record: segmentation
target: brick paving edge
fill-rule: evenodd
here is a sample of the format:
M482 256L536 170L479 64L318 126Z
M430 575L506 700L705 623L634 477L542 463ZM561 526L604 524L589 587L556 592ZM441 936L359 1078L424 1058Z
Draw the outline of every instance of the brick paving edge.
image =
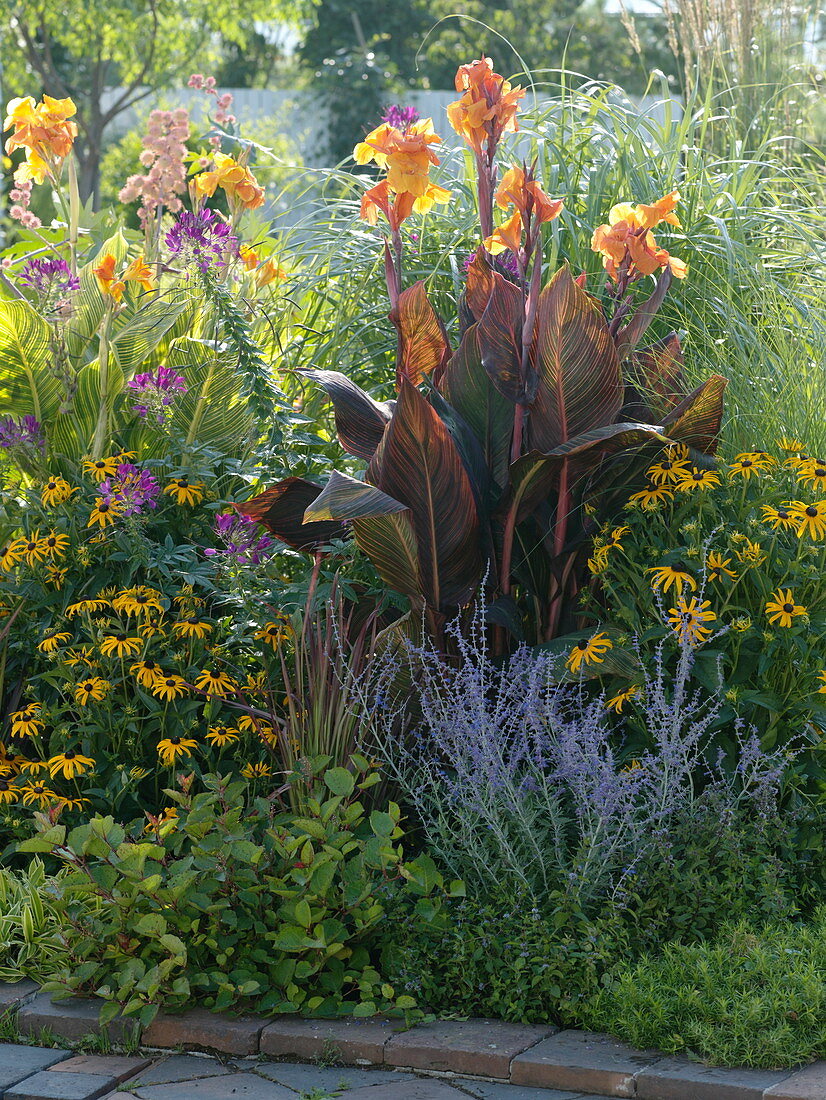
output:
M560 1088L612 1097L644 1097L651 1100L797 1100L826 1099L826 1060L776 1072L714 1067L653 1051L637 1051L607 1035L491 1020L436 1020L406 1029L397 1021L378 1018L321 1020L287 1017L260 1020L193 1009L178 1016L163 1015L162 1028L154 1024L145 1029L147 1048L160 1053L176 1050L200 1051L221 1055L263 1055L280 1061L303 1061L338 1056L344 1064L381 1066L427 1074L546 1088ZM47 1027L56 1038L70 1042L105 1031L116 1041L129 1021L118 1018L103 1029L98 1020L99 1002L76 999L56 1003L27 982L16 1000L12 984L0 983L0 1013L17 1012L18 1031L33 1037ZM507 1077L470 1068L473 1063L507 1068Z

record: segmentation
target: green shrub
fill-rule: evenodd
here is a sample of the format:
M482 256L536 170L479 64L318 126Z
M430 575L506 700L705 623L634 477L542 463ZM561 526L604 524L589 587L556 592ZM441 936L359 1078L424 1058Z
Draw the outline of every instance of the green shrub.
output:
M584 1012L584 1025L607 1031L639 1047L655 1047L669 1053L688 1052L714 1064L765 1067L793 1066L826 1055L826 908L819 909L809 925L774 922L757 926L745 920L725 928L712 942L696 945L667 944L659 956L645 958L636 964L620 964L610 985Z
M245 801L245 784L206 776L207 791L190 798L185 779L182 792L169 792L178 804L178 814L154 820L147 835L131 836L110 817L95 817L70 832L41 818L41 834L21 845L21 851L50 853L67 867L56 905L65 923L65 965L44 988L62 995L91 995L103 999L102 1020L121 1012L148 1023L161 1007L174 1010L196 1002L217 1010L243 1005L264 1013L301 1012L310 1015L371 1015L380 1009L400 1013L415 1007L410 996L397 996L374 965L367 938L383 918L386 884L402 882L404 893L418 897L416 911L423 920L437 912L443 881L426 855L410 863L403 862L399 808L393 803L367 815L360 798L379 779L367 760L353 758L358 781L344 768L325 769L327 758L317 758L305 778L293 775L292 782L308 782L314 797L306 800L306 817L276 811L272 800ZM90 897L99 903L91 910L85 906Z

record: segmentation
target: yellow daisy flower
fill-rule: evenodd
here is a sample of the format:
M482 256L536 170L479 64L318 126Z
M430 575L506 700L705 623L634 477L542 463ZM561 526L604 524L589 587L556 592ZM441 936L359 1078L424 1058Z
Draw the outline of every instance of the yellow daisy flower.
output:
M654 511L662 504L673 499L674 495L672 491L660 486L661 487L648 488L632 494L628 502L637 504L645 511Z
M250 779L268 777L272 775L271 767L265 763L247 763L241 770L241 775L246 778Z
M606 707L618 714L622 712L625 704L640 696L642 690L636 685L632 685L606 701Z
M237 686L232 679L224 672L208 669L203 669L195 681L195 686L205 692L223 697L235 691Z
M689 467L685 459L677 459L667 456L647 469L647 475L655 485L662 486L676 484L688 474Z
M766 560L767 556L761 545L747 538L743 538L744 545L736 551L736 557L742 563L750 567L756 567L762 564Z
M676 489L681 492L690 492L696 490L704 491L721 485L720 478L713 471L693 468L677 483Z
M737 578L737 573L729 568L732 558L723 558L722 554L712 550L708 555L706 562L706 567L709 580L720 582L726 577L733 579Z
M181 676L174 674L167 674L158 677L151 689L152 694L167 702L171 702L187 693L187 687L186 682Z
M169 766L174 765L178 757L188 757L192 755L192 749L197 748L197 741L190 738L182 738L177 736L163 739L157 745L158 754L163 764Z
M646 570L652 574L652 587L656 590L662 589L665 594L671 587L680 592L687 584L693 591L697 591L698 585L696 580L684 567L667 565Z
M201 482L191 483L188 478L183 477L172 480L165 488L164 492L172 495L178 504L196 505L204 498L204 486Z
M797 530L798 526L798 521L790 513L786 508L777 508L767 505L761 505L762 521L769 524L775 530L786 529Z
M59 796L57 802L57 803L61 809L67 809L80 810L89 804L90 800L85 798L78 797L74 798L68 798L64 796Z
M41 547L45 553L53 560L64 556L70 544L70 540L68 536L64 534L58 534L53 529L40 540Z
M71 667L75 667L81 665L90 669L97 667L97 662L93 656L93 649L89 646L81 646L76 650L72 649L67 651L63 658L64 662Z
M794 501L787 503L788 512L799 522L797 534L799 538L808 533L814 541L826 537L826 502L822 501L809 503Z
M26 805L36 804L41 809L48 807L51 803L55 802L59 796L54 791L35 780L24 785L19 788L23 804Z
M91 460L91 459L83 461L83 471L93 477L95 481L100 482L115 475L120 461L118 457L111 456L104 459Z
M805 444L797 439L792 437L785 437L785 436L776 441L778 447L783 451L797 453L802 452L805 448Z
M608 548L604 546L596 549L592 558L588 558L587 566L590 573L595 576L605 573L609 567L609 563Z
M153 660L146 659L130 666L130 672L135 675L138 682L141 686L153 688L155 684L163 675L163 670L159 664Z
M167 633L163 622L158 619L151 619L137 626L138 632L143 638L150 638L158 636L163 636Z
M102 498L98 497L88 519L86 526L91 527L97 524L101 529L105 529L108 525L112 525L122 510L122 506L116 501L107 501Z
M770 623L785 628L791 628L794 624L794 618L803 617L807 615L807 610L804 606L795 604L792 589L779 588L772 593L772 599L766 602L765 609Z
M760 473L767 469L770 464L765 462L759 457L751 453L744 453L735 457L734 461L728 466L728 474L729 478L740 477L748 481L753 476L759 476Z
M40 760L30 760L19 757L19 771L26 774L37 775L42 771L48 770L48 762Z
M144 643L140 637L131 637L124 631L105 637L100 646L100 651L104 656L133 657L139 653Z
M43 638L37 646L38 651L46 653L54 652L60 646L71 640L71 634L67 632L56 630L52 630L45 633Z
M53 476L46 481L41 492L41 499L44 506L49 507L63 503L68 500L71 495L77 491L76 487L73 487L61 477L57 476Z
M8 778L0 777L0 804L8 803L12 803L16 801L19 793L19 788L11 782Z
M152 588L145 586L139 586L121 591L112 599L112 606L117 612L138 617L148 616L153 610L163 615L164 608L161 602L162 593Z
M221 725L211 726L206 736L207 741L214 746L219 747L241 741L237 730Z
M677 607L669 609L667 616L668 620L682 642L694 645L705 641L712 632L712 628L703 624L715 621L716 617L715 613L710 610L710 600L700 602L697 597L691 597L690 601L682 597L677 600Z
M613 644L605 633L599 631L589 639L583 639L577 643L571 651L566 661L566 666L572 674L578 672L583 665L602 662L607 651L613 648Z
M811 488L818 497L826 497L826 464L816 460L816 461L808 463L797 471L796 477L798 482Z
M91 700L100 701L105 697L110 687L109 682L100 677L94 676L85 679L75 685L74 690L75 699L82 706L86 706Z
M173 634L180 637L203 639L212 631L213 626L197 615L195 614L173 624Z
M826 694L826 670L825 670L818 674L818 678L821 682L822 686L818 689L818 693Z
M273 622L267 622L264 627L254 633L254 639L263 641L273 649L277 649L279 645L289 637L289 631L283 623Z
M45 579L46 583L58 590L62 589L68 570L65 568L57 568L53 566L48 566Z
M0 568L5 572L10 572L23 557L23 549L25 545L25 540L18 539L0 547Z
M37 736L44 730L45 724L40 718L41 708L39 704L33 703L21 709L10 714L11 727L11 736L20 738Z
M94 767L95 761L73 750L67 750L63 753L57 754L49 759L48 764L50 776L53 779L60 775L65 778L70 779L83 774L90 768Z
M47 552L40 539L39 532L36 531L34 534L21 540L22 544L23 557L29 566L33 566L37 564L47 556Z

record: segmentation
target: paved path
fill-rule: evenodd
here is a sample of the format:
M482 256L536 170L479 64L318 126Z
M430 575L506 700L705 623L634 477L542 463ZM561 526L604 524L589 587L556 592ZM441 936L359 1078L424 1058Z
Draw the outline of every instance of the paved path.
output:
M332 1100L338 1096L350 1100L602 1100L582 1093L455 1078L449 1081L402 1071L273 1062L250 1058L218 1058L191 1054L145 1054L138 1056L73 1055L72 1051L13 1044L0 1045L0 1100L209 1100Z

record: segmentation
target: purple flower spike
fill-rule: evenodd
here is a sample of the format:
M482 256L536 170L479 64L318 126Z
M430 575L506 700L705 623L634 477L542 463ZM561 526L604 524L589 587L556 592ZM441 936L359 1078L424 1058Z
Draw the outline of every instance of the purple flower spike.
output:
M27 262L20 274L19 279L41 294L46 295L52 292L59 294L66 294L79 289L81 280L72 274L68 265L63 259L57 258L51 259L37 258Z
M229 225L207 207L198 212L182 211L177 220L165 237L166 246L171 253L180 255L186 260L193 263L205 274L212 267L224 267L228 258L236 254L238 242Z
M145 508L156 509L161 486L152 474L131 463L121 463L118 468L114 477L104 480L100 485L100 496L108 503L114 501L123 506L123 516L141 515Z
M207 549L203 552L208 556L223 558L227 563L231 562L238 565L259 565L270 556L275 541L265 535L260 535L256 529L256 523L247 517L232 513L225 513L215 516L214 529L218 538L223 544L223 548Z
M185 378L170 368L159 366L156 373L140 373L127 383L127 387L143 398L140 403L132 406L134 412L144 419L152 412L159 423L164 423L168 415L166 410L172 405L177 394L183 395L189 391Z
M382 116L382 121L387 123L404 133L407 129L419 120L420 116L417 110L413 107L407 107L399 105L389 105Z

